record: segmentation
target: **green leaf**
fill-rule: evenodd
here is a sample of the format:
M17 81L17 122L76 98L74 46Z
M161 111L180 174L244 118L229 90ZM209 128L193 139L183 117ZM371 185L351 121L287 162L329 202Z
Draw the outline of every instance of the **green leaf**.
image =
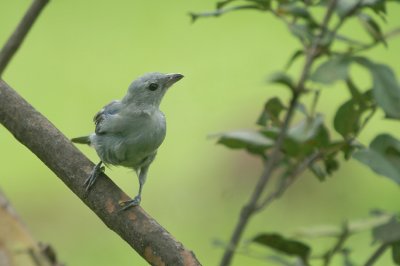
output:
M371 143L369 149L362 149L355 152L353 156L357 160L371 168L375 172L379 174L387 177L393 181L400 185L400 141L387 134L381 134L376 137Z
M291 24L290 23L289 28L292 34L299 38L302 43L312 43L314 37L310 28L308 25L296 24Z
M295 86L293 81L292 78L285 73L281 72L276 72L278 73L275 73L270 76L269 76L268 80L270 83L274 83L281 84L286 86L292 90L294 90L294 88Z
M189 14L191 18L192 23L196 22L199 18L210 17L218 17L222 15L233 11L242 10L249 10L247 9L254 10L261 10L263 11L268 10L259 5L253 4L248 5L235 6L233 7L222 9L217 9L213 11L201 13L197 13L191 12Z
M344 80L348 79L349 65L351 61L349 57L341 56L336 56L329 59L323 63L319 65L317 69L311 74L310 79L315 82L326 84L332 84L338 80Z
M373 87L373 93L376 100L380 107L384 110L388 117L393 118L400 119L400 87L393 72L389 67L385 65L375 64L371 70L373 75L374 82Z
M362 6L364 7L368 7L372 9L376 14L381 15L381 13L385 14L386 12L385 0L363 0L362 2Z
M364 13L360 13L358 16L359 20L360 20L361 24L367 32L373 39L373 40L377 42L382 42L386 47L387 45L379 25L372 17Z
M382 243L388 243L388 244L400 241L400 224L398 220L394 217L388 222L382 225L375 227L372 231L374 241L378 241Z
M318 162L310 165L309 168L311 171L320 182L325 181L327 174L327 173L322 167L320 162Z
M349 141L345 141L344 145L342 146L341 151L343 152L345 160L349 160L352 156L355 151L364 148L360 143L355 140L351 140L349 143Z
M281 128L272 126L267 128L262 128L260 131L263 135L270 139L276 140L280 132L280 129Z
M274 233L266 233L256 236L252 241L278 251L290 256L295 256L300 257L303 261L307 262L311 252L311 248L308 245L296 240L290 239L285 238L278 234Z
M349 100L339 107L335 115L334 122L334 127L336 131L342 135L344 139L349 139L357 135L360 129L361 125L361 118L364 112L373 108L375 108L371 104L371 91L367 91L367 92L361 95L357 95L357 98L353 98Z
M323 125L323 117L321 114L317 114L316 118L310 119L305 119L296 125L292 127L288 130L288 137L296 141L301 142L305 142L315 137L320 129L320 126Z
M334 120L334 127L337 132L342 135L345 139L353 137L360 127L359 119L361 114L357 109L357 104L352 100L346 102L341 106L340 106L336 113Z
M265 9L269 9L271 0L246 0L244 1L249 2L258 5L262 8ZM217 9L221 9L225 7L227 5L233 2L239 1L237 0L225 0L217 2L216 7Z
M354 12L359 0L338 0L336 6L336 11L340 18L342 18L342 19Z
M309 155L317 149L328 146L330 141L329 138L329 134L323 123L323 119L322 115L318 114L313 118L306 118L296 125L292 127L288 131L287 136L283 144L283 151L288 155L292 157L303 157Z
M289 4L281 4L278 8L277 12L284 15L287 14L291 15L295 17L299 17L307 19L311 19L311 15L307 9L303 7L301 7L293 3Z
M309 168L311 171L320 182L325 181L326 177L332 175L335 170L336 172L339 168L339 162L333 157L335 156L330 156L322 159L324 160L322 162L318 161L309 166Z
M267 149L274 145L274 141L268 138L262 134L258 132L250 131L235 131L229 132L214 135L219 138L217 143L225 146L232 149L245 149L253 154L259 155L263 155L266 149Z
M354 58L356 62L369 69L373 77L373 95L377 103L384 111L388 118L400 119L400 86L397 80L393 71L388 66L381 64L377 64L372 62L366 58L362 57Z
M362 104L364 101L364 99L362 99L362 95L359 88L356 85L350 77L346 80L346 84L348 88L352 98L358 103ZM369 90L369 94L371 97L369 98L372 98L372 92L373 91ZM371 102L371 99L370 100Z
M296 51L295 51L289 59L285 66L286 71L288 69L289 69L296 60L297 59L301 56L304 55L304 51L302 50L298 50Z
M261 114L258 120L257 119L257 124L262 126L266 126L268 121L271 121L273 125L278 125L280 124L279 117L280 113L285 109L285 107L282 103L279 98L275 97L273 97L267 101Z
M379 15L382 13L386 13L385 0L361 0L363 1L355 0L338 0L336 7L336 11L340 18L344 18L355 13L356 11L366 7L371 8L375 13Z
M325 169L328 175L331 175L333 172L338 170L339 168L339 162L333 157L329 157L324 160Z
M398 241L392 244L392 257L393 261L396 265L400 265L400 241Z

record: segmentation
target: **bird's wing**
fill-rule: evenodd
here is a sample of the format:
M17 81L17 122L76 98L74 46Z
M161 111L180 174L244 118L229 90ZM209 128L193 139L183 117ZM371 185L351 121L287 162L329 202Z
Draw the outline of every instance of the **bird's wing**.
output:
M121 110L122 106L121 102L117 100L114 100L105 106L94 116L93 120L96 126L95 129L95 133L99 135L107 133L107 127L104 126L104 122L112 118L112 116L116 115Z

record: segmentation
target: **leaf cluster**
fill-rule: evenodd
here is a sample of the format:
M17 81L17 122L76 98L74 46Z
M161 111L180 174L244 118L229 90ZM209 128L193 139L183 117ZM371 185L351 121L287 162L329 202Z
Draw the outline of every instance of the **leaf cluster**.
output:
M392 152L383 151L385 147L376 148L384 142L374 140L369 147L364 147L356 139L379 108L383 111L387 119L400 119L400 85L392 69L387 65L375 62L359 54L380 44L387 45L386 39L394 36L394 34L382 32L379 20L385 21L387 0L338 0L335 8L336 24L324 29L321 24L315 17L316 10L327 5L329 1L261 0L226 0L217 2L214 12L192 14L193 21L205 16L219 16L234 10L251 9L271 13L286 24L291 34L302 43L302 48L294 52L288 61L286 70L298 59L310 53L311 46L318 37L322 37L317 45L316 54L313 55L319 62L306 77L306 88L302 89L302 94L319 93L321 87L329 87L334 84L340 83L349 91L350 97L339 106L334 117L333 129L341 135L343 139L332 139L329 125L325 124L323 114L314 111L317 100L308 108L300 103L296 103L296 111L304 117L288 130L282 149L284 160L280 163L288 168L292 168L309 156L317 152L321 154L319 162L310 163L309 169L322 181L339 168L338 154L342 154L347 161L352 156L369 167L374 171L399 183L400 173L393 162L400 159L398 152L392 147ZM276 96L267 100L257 120L260 129L256 131L218 133L218 143L234 149L244 149L253 154L268 160L268 153L276 141L289 106ZM352 19L358 20L361 26L372 38L368 44L340 34L340 30L345 23ZM303 88L298 88L294 78L284 70L271 75L269 81L287 87L294 95ZM356 87L357 77L353 77L350 70L354 64L366 69L372 78L372 84L366 88ZM348 47L343 50L336 50L332 48L335 42L344 42ZM391 142L398 142L394 137L383 134L375 138L391 138ZM380 150L378 162L377 150Z
M367 231L371 234L373 243L378 244L386 248L391 250L393 260L396 265L400 265L400 221L398 216L380 211L373 211L370 218L362 220L347 222L339 226L319 226L303 229L297 232L295 237L287 238L278 233L261 233L254 237L251 242L277 252L279 256L267 256L266 260L275 262L277 264L288 266L306 266L317 261L322 261L322 265L329 266L334 257L338 256L342 257L342 266L352 266L356 265L351 258L352 249L348 242L354 236ZM302 239L306 239L311 240L317 238L328 238L333 239L332 246L328 248L322 253L318 253L311 248L313 247ZM295 258L295 260L290 260L290 258Z
M281 169L277 190L264 199L256 200L258 205L254 207L257 212L272 200L281 196L285 190L304 170L309 169L321 182L340 168L340 162L354 158L375 172L400 185L400 141L395 136L385 133L377 135L368 146L359 143L358 138L375 114L384 114L384 119L400 120L400 84L390 66L372 60L364 54L378 45L388 46L388 40L400 33L400 28L387 32L383 31L381 25L386 22L386 10L389 2L400 3L400 1L380 0L223 0L216 3L215 11L200 13L191 13L192 22L204 17L218 17L234 11L247 10L254 10L264 13L271 14L287 26L289 32L299 43L301 47L292 53L284 69L270 76L269 82L286 88L291 92L291 98L288 102L278 97L267 98L256 121L258 128L254 130L227 132L216 135L218 143L232 149L242 149L264 160L266 172L275 170L275 165ZM255 237L255 242L291 256L295 256L303 263L295 265L309 265L311 247L295 239L289 239L275 233L266 233ZM400 266L400 238L396 232L400 232L398 219L393 218L386 224L373 228L375 240L392 249L393 261ZM341 87L348 91L349 97L339 105L334 115L332 126L326 123L324 114L317 111L317 104L325 89L331 89L333 84L336 90ZM349 259L350 250L343 246L346 239L353 233L347 224L339 235L336 245L324 255L325 265L328 265L333 255L339 253L343 255L345 265L352 265ZM360 28L369 36L368 40L354 38L342 33L343 26L350 21L357 21ZM361 79L350 70L355 66L364 69L371 77L372 83L363 87L358 86ZM304 63L298 78L288 73L292 64L302 58ZM314 95L311 105L305 105L302 101L304 95ZM327 10L322 20L319 16L321 9Z

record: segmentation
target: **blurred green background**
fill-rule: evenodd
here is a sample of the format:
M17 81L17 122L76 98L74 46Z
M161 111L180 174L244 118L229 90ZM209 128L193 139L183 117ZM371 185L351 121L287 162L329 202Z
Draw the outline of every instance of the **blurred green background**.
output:
M214 245L215 240L227 241L236 222L240 207L248 197L262 169L261 162L243 152L229 150L215 144L206 135L232 129L255 128L255 121L266 99L277 95L287 99L288 95L285 89L265 83L267 75L283 68L288 57L299 45L284 26L268 14L251 11L232 13L222 17L200 20L194 24L190 23L189 11L204 11L214 8L214 1L186 0L162 1L130 0L108 1L53 0L49 3L5 73L3 78L68 137L80 136L93 131L92 117L100 108L111 100L121 98L132 80L143 73L152 71L184 73L185 78L173 87L163 101L161 108L166 115L168 127L167 136L150 171L144 191L142 207L179 240L192 250L204 265L217 265L222 254L222 249ZM51 171L4 128L0 126L0 185L37 239L51 244L56 250L60 260L68 265L147 265L124 241L106 227ZM367 217L372 207L399 212L400 189L388 179L377 176L356 161L344 163L340 171L322 184L307 172L284 196L267 210L253 218L243 240L247 240L262 231L280 231L289 236L301 227L323 224L339 224L345 220ZM30 4L28 0L0 0L0 44L4 43ZM319 106L330 126L333 112L348 95L342 84L323 90ZM383 120L383 113L378 113L359 139L367 144L376 134L389 131L394 137L400 138L400 126L398 122ZM389 64L400 77L400 38L389 41L389 49L378 47L369 53L372 59ZM109 176L128 193L132 196L137 192L137 178L130 169L114 168L105 170ZM370 235L365 232L352 241L355 262L363 263L376 246L371 246ZM398 5L389 5L386 29L400 25L400 9ZM272 265L267 262L244 255L236 255L234 265ZM344 29L353 36L369 39L354 22ZM88 147L79 148L95 162L99 161L95 152ZM330 246L332 240L316 242L321 251ZM391 265L389 253L377 265ZM367 74L361 71L356 78L369 81ZM294 73L300 68L295 64ZM257 249L260 254L267 251Z

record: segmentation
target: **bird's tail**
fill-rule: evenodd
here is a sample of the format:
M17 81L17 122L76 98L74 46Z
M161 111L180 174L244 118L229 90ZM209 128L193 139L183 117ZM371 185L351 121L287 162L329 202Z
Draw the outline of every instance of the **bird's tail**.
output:
M71 141L75 143L81 144L85 144L90 145L91 143L89 136L84 136L82 137L72 138Z

